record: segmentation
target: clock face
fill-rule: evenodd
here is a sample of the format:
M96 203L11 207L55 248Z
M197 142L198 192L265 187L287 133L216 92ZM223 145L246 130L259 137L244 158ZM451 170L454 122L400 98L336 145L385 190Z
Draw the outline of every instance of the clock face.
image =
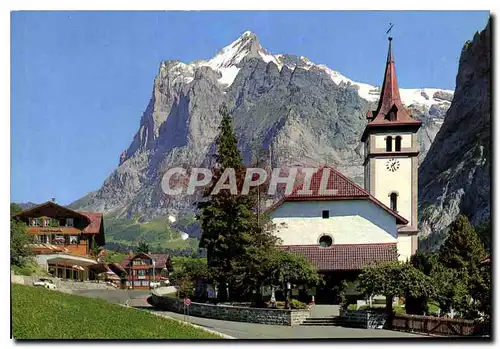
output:
M396 159L388 159L386 163L386 167L388 171L395 172L399 169L400 165L399 161Z

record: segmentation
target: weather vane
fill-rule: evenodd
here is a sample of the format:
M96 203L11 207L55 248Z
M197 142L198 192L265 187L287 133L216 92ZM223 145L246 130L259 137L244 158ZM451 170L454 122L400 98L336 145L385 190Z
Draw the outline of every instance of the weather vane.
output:
M389 23L389 28L386 32L386 36L388 33L389 35L391 31L394 25L395 24Z

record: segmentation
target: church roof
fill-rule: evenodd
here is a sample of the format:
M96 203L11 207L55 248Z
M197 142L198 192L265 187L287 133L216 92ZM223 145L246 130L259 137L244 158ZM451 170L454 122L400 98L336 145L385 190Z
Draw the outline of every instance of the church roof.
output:
M359 270L371 263L385 261L396 261L398 256L396 243L381 243L377 244L343 244L333 245L329 247L323 247L316 245L281 245L277 247L285 251L302 255L310 261L315 266L318 271L347 270Z
M401 98L395 68L395 62L392 50L392 38L389 36L389 46L383 83L377 108L375 111L369 111L367 117L369 122L362 137L362 142L366 138L368 129L381 126L412 126L419 127L421 122L412 118L409 112L403 104ZM394 112L393 117L391 117L391 112Z
M268 209L268 211L272 211L285 202L290 201L325 201L348 200L364 199L369 200L396 218L396 224L407 224L408 221L385 205L365 190L346 177L334 168L328 165L325 165L314 172L310 180L309 193L302 190L304 186L304 182L298 183L289 195L285 195L282 199ZM325 176L324 187L321 186L323 176Z

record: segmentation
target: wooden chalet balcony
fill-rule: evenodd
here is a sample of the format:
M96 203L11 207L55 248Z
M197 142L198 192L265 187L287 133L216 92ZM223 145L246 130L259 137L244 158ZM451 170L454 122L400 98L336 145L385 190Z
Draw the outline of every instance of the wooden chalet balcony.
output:
M155 275L157 276L154 278L150 275L143 276L137 275L130 275L125 278L129 281L133 281L150 280L157 280L155 281L165 280L166 278L159 275Z
M153 266L151 265L133 265L132 264L131 269L136 270L142 270L153 269Z
M77 235L81 234L81 230L74 227L67 227L63 226L57 227L32 226L31 226L30 225L27 229L28 233L39 235L47 235L51 234L60 235Z

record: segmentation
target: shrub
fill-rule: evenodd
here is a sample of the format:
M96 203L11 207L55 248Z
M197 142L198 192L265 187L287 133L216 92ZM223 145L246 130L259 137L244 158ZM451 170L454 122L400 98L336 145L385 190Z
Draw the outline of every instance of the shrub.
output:
M292 299L291 302L291 308L294 309L305 309L307 308L307 304L296 299Z

